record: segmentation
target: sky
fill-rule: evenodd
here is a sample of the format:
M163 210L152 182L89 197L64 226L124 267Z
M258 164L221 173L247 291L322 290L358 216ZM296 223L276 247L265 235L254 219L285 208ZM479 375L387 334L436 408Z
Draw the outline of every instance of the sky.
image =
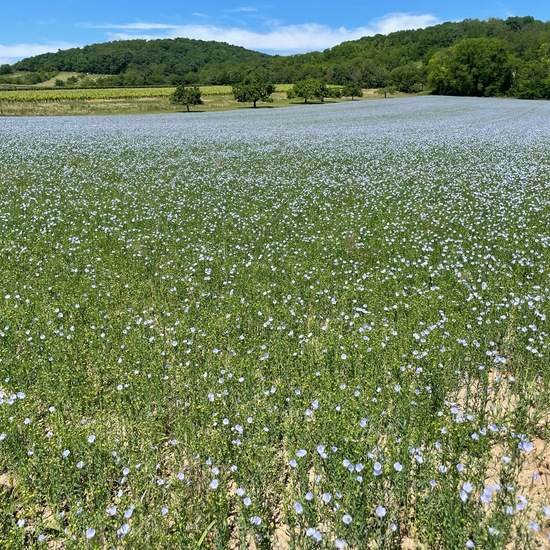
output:
M492 17L501 18L529 15L544 21L550 20L550 0L465 0L455 1L433 0L354 0L341 3L336 0L179 0L93 0L86 2L71 0L37 0L15 1L4 1L0 13L0 64L13 63L20 59L41 53L107 41L135 38L147 39L184 37L225 42L268 53L282 55L324 50L342 42L378 33L387 34L398 30L422 28L448 21L458 21L468 18L485 20Z

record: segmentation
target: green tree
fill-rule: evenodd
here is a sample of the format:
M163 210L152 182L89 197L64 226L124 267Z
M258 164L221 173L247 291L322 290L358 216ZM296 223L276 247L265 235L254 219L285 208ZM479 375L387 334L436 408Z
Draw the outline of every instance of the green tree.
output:
M140 86L144 85L145 81L144 76L140 70L134 68L130 68L123 73L123 78L124 86Z
M377 88L386 85L388 77L388 71L384 66L378 65L371 59L366 59L357 57L350 62L350 68L349 73L352 81L360 84L366 88Z
M363 97L363 91L361 87L358 83L350 82L343 86L342 91L342 97L350 97L353 102L354 97Z
M393 95L396 91L395 87L391 86L387 86L383 88L377 89L376 93L379 95L384 95L384 98L387 98L388 94Z
M258 74L246 77L243 81L234 85L232 89L235 100L239 102L252 102L255 109L258 101L272 102L271 94L275 91L275 86L263 75Z
M328 88L324 82L320 79L312 78L307 78L307 79L296 82L291 90L289 97L298 97L304 99L304 103L308 103L308 100L313 99L323 100L330 95Z
M390 82L398 90L405 93L413 93L421 91L426 79L426 74L424 68L414 63L400 66L392 70L389 76Z
M544 44L539 48L538 55L538 59L535 59L523 62L517 58L513 60L513 67L514 81L511 90L511 94L515 97L525 99L550 99L550 44Z
M446 95L492 96L506 92L510 87L512 80L509 51L506 44L497 38L469 38L460 41L448 49L437 52L430 60L428 70L428 82L434 93Z
M172 103L176 104L185 105L189 113L190 109L190 105L199 105L203 103L201 96L201 92L199 88L195 86L191 86L179 85L173 94L170 99Z
M342 97L342 91L343 87L341 86L327 86L328 93L326 97L333 99L338 99Z

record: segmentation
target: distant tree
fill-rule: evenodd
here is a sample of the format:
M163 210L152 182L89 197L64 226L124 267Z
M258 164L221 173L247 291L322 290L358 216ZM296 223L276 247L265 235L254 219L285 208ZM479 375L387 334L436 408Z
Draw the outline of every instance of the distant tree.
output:
M43 82L48 79L44 74L35 72L32 72L25 74L23 78L23 84L33 85L36 84Z
M350 72L352 81L360 83L367 88L376 88L385 86L387 82L388 72L385 67L377 64L372 59L356 58L352 61L353 68Z
M13 72L13 68L8 64L4 64L0 65L0 75L5 75L10 74Z
M122 78L123 78L124 86L141 86L145 84L145 79L143 73L139 70L134 68L130 68L124 72Z
M410 63L408 64L397 67L390 72L389 79L392 85L398 90L405 93L414 93L421 90L426 80L426 69L414 63Z
M505 92L510 88L512 80L512 72L510 66L510 58L507 45L499 39L493 38L468 38L458 42L448 49L439 51L430 59L428 82L434 93L446 95L481 96L493 96Z
M375 92L379 95L384 95L384 98L387 98L388 95L393 95L396 91L395 87L391 86L387 86L379 89Z
M336 99L338 99L342 97L342 86L336 86L330 85L332 86L327 86L328 93L326 97Z
M58 87L64 87L66 83L64 80L60 79L56 79L55 82L55 86Z
M519 17L508 17L504 22L509 29L513 31L519 31L528 26L534 26L535 20L532 16Z
M199 88L195 86L191 86L179 85L171 96L170 101L175 104L185 105L189 113L190 109L190 106L201 105L203 102L201 96L201 92Z
M324 76L324 80L329 83L337 85L342 86L350 79L351 69L350 65L346 63L339 63L334 65L330 65L327 69Z
M515 97L523 99L550 99L550 44L543 44L538 51L538 58L524 62L516 58L512 60L513 80L513 84L511 90L511 94Z
M200 79L198 73L194 72L188 72L183 75L183 82L188 84L188 85L200 83Z
M343 86L342 91L342 97L350 97L353 102L354 97L363 97L363 90L359 84L352 82L350 82Z
M325 97L329 97L330 93L328 88L324 82L320 79L312 78L307 78L307 79L296 82L290 92L290 97L296 97L303 98L305 104L311 99L316 99L323 101Z
M275 91L275 86L270 82L268 80L266 76L261 74L257 74L246 77L242 82L233 85L232 89L235 100L239 102L252 102L255 109L258 101L272 102L271 94Z

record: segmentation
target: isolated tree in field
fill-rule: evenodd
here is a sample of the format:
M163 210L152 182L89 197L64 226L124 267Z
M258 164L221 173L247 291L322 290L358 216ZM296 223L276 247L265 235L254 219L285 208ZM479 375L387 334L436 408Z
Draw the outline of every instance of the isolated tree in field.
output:
M201 98L201 92L199 88L195 86L186 86L182 84L182 85L177 86L175 91L172 95L170 99L172 103L186 106L188 113L190 110L190 106L201 105L203 102Z
M395 87L391 86L387 86L379 89L375 92L379 95L384 95L384 98L387 98L388 94L393 95L396 91Z
M274 100L269 96L275 91L275 87L264 75L253 75L246 78L241 82L234 85L232 89L234 97L237 102L252 102L255 109L258 101L271 102Z
M304 98L304 103L307 103L311 99L316 99L323 101L325 97L330 97L329 89L321 79L309 78L295 83L289 94L289 98L296 97Z
M358 83L350 82L343 86L342 91L342 97L350 97L353 102L354 97L363 97L363 91L361 87Z

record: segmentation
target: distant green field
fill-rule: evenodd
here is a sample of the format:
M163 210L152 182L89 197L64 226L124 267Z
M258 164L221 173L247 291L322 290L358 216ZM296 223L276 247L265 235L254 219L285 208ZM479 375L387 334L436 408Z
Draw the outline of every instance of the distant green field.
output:
M97 88L75 89L68 88L11 90L0 91L0 101L17 102L56 101L73 100L77 101L88 100L127 99L169 97L174 91L175 87L164 87L150 88L138 87L136 88ZM206 96L232 94L232 86L200 86L202 94ZM277 91L286 91L292 87L291 85L277 85Z
M174 90L174 88L158 87L160 88L111 88L107 89L99 88L77 89L64 88L54 89L41 89L5 91L0 92L0 100L10 102L28 102L49 101L76 100L74 101L89 100L118 99L143 98L168 97Z
M0 90L0 114L9 115L68 115L113 114L159 112L175 112L182 109L178 106L170 104L169 99L175 88L171 87L143 88L83 88L79 89L63 87L44 89L38 85L32 89L10 90ZM248 104L239 104L234 100L231 86L200 86L204 105L192 110L222 110L248 107ZM290 89L291 85L278 85L273 96L274 102L269 106L278 106L290 104L286 97L286 90Z

